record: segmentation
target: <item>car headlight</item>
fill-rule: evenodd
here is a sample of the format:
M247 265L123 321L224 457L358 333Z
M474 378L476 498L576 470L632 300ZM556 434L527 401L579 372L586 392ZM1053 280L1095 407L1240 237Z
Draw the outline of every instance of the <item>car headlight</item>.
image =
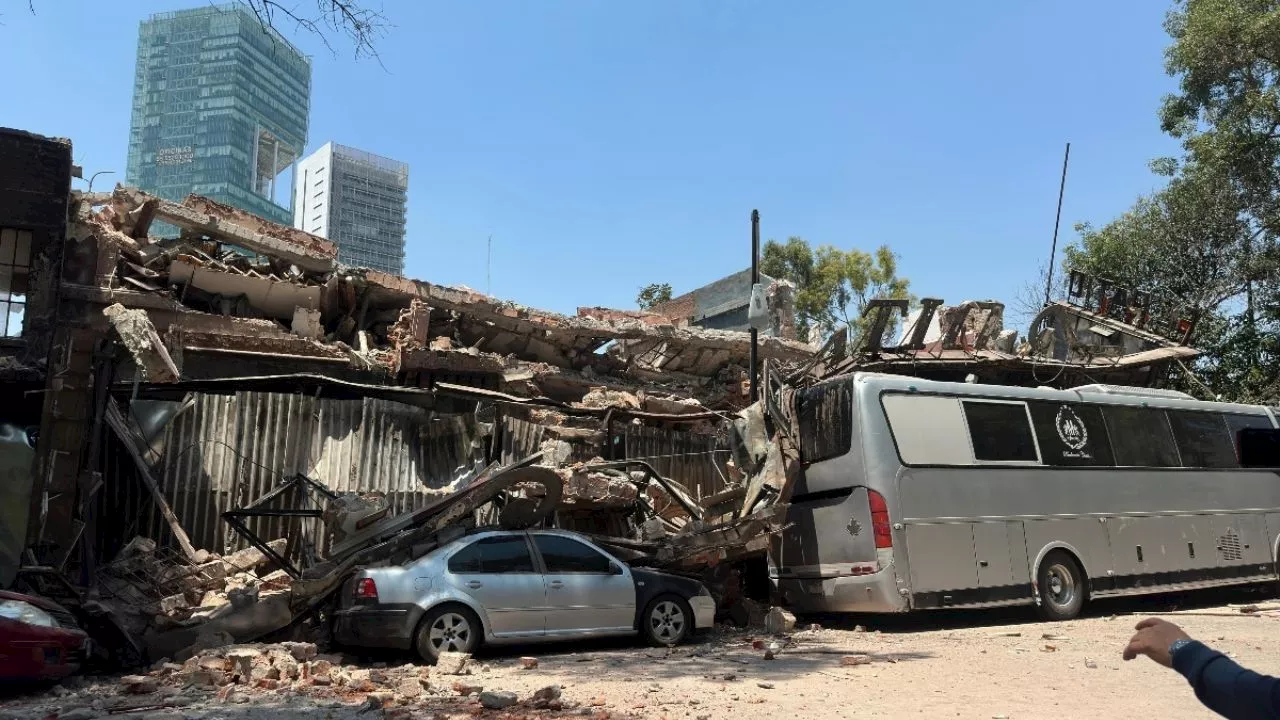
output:
M52 615L36 606L23 601L7 599L2 599L0 603L0 618L4 618L35 626L55 628L60 626Z

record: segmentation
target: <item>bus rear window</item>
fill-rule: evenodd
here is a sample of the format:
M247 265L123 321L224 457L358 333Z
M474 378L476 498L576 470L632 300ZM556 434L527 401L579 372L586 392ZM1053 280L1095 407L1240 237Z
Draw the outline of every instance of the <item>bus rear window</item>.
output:
M1180 463L1176 445L1164 412L1154 409L1120 406L1105 406L1102 411L1113 449L1117 466L1147 467L1178 467Z
M1003 462L1038 462L1038 455L1025 404L1018 402L986 402L964 401L963 406L976 461Z
M850 451L852 436L852 382L842 381L810 388L800 393L797 399L797 408L799 420L800 449L801 461L807 464L841 456Z

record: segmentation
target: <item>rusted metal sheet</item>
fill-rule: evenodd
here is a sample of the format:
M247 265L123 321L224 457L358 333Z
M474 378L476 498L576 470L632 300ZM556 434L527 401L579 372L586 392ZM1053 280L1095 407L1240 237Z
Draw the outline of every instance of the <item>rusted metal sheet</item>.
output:
M502 426L500 436L500 462L504 464L513 463L538 451L544 438L544 426L525 420L504 415L501 419Z
M627 425L624 432L627 459L644 459L660 474L685 486L697 500L725 490L724 462L730 457L730 451L714 436L633 425Z
M155 469L159 484L196 546L223 553L239 547L221 519L222 512L249 504L297 472L309 476L336 492L385 492L394 515L420 509L452 481L456 467L469 463L474 425L469 416L436 414L414 406L373 398L342 400L281 393L243 392L232 395L196 394L193 407L174 421L166 432ZM294 518L256 518L253 530L265 538L295 536L292 553L325 552L323 539L312 537L312 524ZM158 517L152 517L143 532L156 537Z

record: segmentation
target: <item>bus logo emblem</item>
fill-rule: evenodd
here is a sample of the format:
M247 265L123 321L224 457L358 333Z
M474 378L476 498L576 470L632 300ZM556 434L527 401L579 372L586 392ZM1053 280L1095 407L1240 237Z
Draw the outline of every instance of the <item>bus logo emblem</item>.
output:
M1079 417L1069 406L1063 405L1058 411L1055 422L1057 432L1063 444L1071 450L1080 451L1084 449L1088 443L1088 437L1087 430L1083 422Z

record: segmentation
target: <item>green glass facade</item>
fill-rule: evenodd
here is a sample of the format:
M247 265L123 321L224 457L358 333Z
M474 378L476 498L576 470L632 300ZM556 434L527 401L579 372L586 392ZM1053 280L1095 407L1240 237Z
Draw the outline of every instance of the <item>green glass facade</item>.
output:
M289 187L279 186L278 176L299 157L307 138L311 76L311 60L237 3L156 14L140 24L126 182L170 200L180 200L190 193L203 195L286 225L292 224L292 212L277 201L290 202Z

